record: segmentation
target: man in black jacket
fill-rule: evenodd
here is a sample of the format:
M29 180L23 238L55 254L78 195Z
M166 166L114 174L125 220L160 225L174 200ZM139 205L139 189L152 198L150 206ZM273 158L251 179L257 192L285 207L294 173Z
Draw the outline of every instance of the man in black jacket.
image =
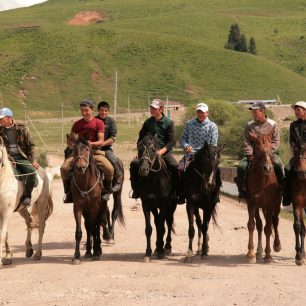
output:
M172 174L176 189L179 183L178 164L171 152L172 148L175 144L174 127L174 122L163 114L164 106L161 100L155 98L150 105L150 109L151 117L146 119L139 133L139 137L137 143L141 141L145 135L149 134L156 137L159 149L156 153L162 156L168 168ZM137 188L138 183L137 181L139 165L138 164L138 160L134 159L130 165L130 170L131 186L133 190L132 198L138 199L139 195Z
M300 101L291 106L294 110L297 120L296 120L290 124L290 128L289 141L291 148L294 152L301 145L306 143L306 102ZM290 184L293 166L294 157L292 157L288 164L285 168L285 174L286 178L285 182L283 198L283 203L282 201L283 206L287 206L291 204Z

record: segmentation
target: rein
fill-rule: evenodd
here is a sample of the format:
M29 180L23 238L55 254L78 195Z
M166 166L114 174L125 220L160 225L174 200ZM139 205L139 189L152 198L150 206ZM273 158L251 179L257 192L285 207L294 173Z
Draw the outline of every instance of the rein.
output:
M73 182L76 188L79 192L82 198L83 197L84 197L88 195L96 186L99 182L101 183L100 177L100 173L98 170L98 174L97 179L93 186L88 190L84 191L80 188L75 180L75 176L73 176Z
M140 160L145 160L149 161L150 167L149 166L149 171L155 172L155 173L159 172L162 168L162 163L164 163L164 162L159 156L159 155L154 152L153 155L154 153L152 160L150 157L149 149L154 148L152 144L148 150L148 148L144 145L143 145L145 149ZM153 169L154 164L156 160L157 159L159 163L159 168L157 169Z

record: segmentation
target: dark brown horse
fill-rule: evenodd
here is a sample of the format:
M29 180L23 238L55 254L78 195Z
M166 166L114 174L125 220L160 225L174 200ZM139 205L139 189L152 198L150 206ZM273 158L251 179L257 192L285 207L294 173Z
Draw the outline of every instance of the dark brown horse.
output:
M93 259L99 259L102 253L100 233L100 226L102 221L102 217L105 212L107 202L101 199L102 186L101 181L101 175L93 158L93 154L86 140L78 140L74 146L73 152L74 160L74 168L73 179L71 188L74 205L74 215L76 223L76 229L75 234L76 244L73 264L79 264L80 254L80 243L82 236L81 221L81 217L84 217L87 236L86 250L85 257L89 258L93 256ZM93 242L93 253L91 252L92 248L91 237Z
M296 251L296 255L295 260L297 265L301 265L304 263L305 253L304 243L305 233L305 226L303 216L303 208L306 208L306 146L305 144L298 147L296 151L294 151L294 157L293 161L294 165L293 171L291 176L290 189L292 199L294 216L294 230L296 239L296 243L295 247Z
M254 157L249 168L247 178L247 204L249 217L248 222L249 239L247 256L250 263L255 263L256 259L261 259L263 250L262 245L262 234L263 226L259 210L261 208L266 221L264 232L266 236L266 244L264 261L268 263L272 262L270 242L270 238L273 228L275 232L275 237L273 247L275 252L279 252L281 250L281 246L279 237L278 228L281 199L281 195L278 186L277 177L274 170L271 141L272 137L272 134L267 135L257 134L250 132L250 136L254 144ZM255 220L258 233L258 244L256 256L255 257L253 237L255 226Z
M221 150L222 152L223 147L218 148L214 146L209 145L205 142L204 146L199 150L196 153L193 160L188 167L184 175L184 180L185 192L187 200L187 205L186 207L189 225L188 234L189 238L188 251L185 260L187 262L192 262L193 254L192 244L195 233L194 224L194 217L195 217L198 230L198 249L197 253L203 258L208 255L209 248L208 241L208 226L212 217L216 225L216 202L213 201L213 193L216 182L216 171L218 171L218 166ZM203 219L200 215L199 209L203 209ZM201 233L203 237L203 241L201 246Z
M145 262L149 262L152 254L151 241L152 229L150 217L150 213L152 213L154 217L154 221L156 228L156 237L157 235L156 248L157 258L162 259L166 255L171 253L171 232L173 224L173 216L177 205L175 193L173 191L173 184L172 179L165 163L161 157L157 153L157 148L158 148L156 140L153 136L147 134L138 145L139 169L139 192L142 203L142 207L145 219L145 231L147 242L146 253L143 260ZM168 232L165 245L163 240L165 232L165 220L168 228Z

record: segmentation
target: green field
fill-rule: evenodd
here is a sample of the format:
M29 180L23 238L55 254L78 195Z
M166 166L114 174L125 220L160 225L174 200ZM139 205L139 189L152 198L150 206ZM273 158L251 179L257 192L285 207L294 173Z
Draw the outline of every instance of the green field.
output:
M156 96L184 102L188 105L200 99L214 98L229 101L240 99L263 99L274 98L278 95L285 104L306 98L306 23L306 4L296 0L289 1L279 0L264 1L238 0L227 1L191 0L187 1L179 0L152 1L146 0L89 0L85 1L71 0L50 0L45 3L28 8L19 9L0 13L0 92L3 104L12 108L18 117L22 118L25 104L31 118L44 117L58 117L60 107L63 102L66 115L72 114L77 110L80 99L88 97L113 101L114 85L114 71L118 67L118 106L125 108L129 96L132 108L142 108L147 106L148 100ZM230 25L237 22L248 38L255 37L258 52L258 56L231 51L224 48ZM67 23L77 13L91 10L102 12L107 16L105 21L85 26L72 26ZM93 74L99 76L93 80Z

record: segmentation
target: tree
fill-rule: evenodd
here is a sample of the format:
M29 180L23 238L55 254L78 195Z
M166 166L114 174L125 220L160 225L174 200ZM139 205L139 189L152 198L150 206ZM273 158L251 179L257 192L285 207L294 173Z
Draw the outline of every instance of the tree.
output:
M238 43L239 45L241 35L240 33L240 29L238 24L232 24L230 30L228 37L228 40L225 46L226 49L236 50L237 46Z
M255 39L252 37L251 36L249 43L249 45L248 52L255 55L257 54Z
M247 42L245 34L243 34L245 33L241 34L240 39L236 46L236 49L234 50L242 52L247 52L248 50L247 46Z

